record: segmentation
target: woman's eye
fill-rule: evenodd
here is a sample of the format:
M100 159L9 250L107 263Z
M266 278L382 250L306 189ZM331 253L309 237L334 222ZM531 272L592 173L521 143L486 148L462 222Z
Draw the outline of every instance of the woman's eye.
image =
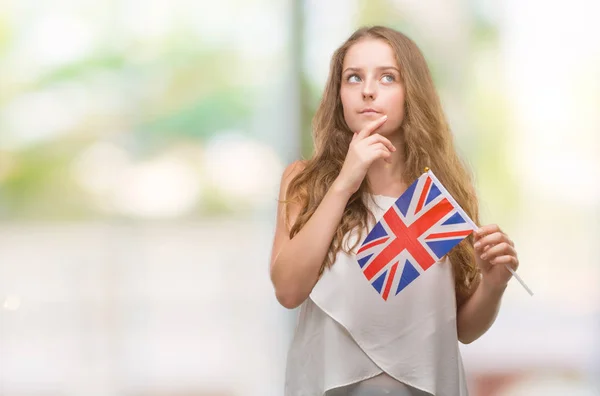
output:
M382 78L383 81L386 82L391 83L389 82L394 82L395 80L394 76L392 75L384 75Z
M351 75L347 78L347 81L352 83L357 82L361 81L360 80L360 78L355 74Z

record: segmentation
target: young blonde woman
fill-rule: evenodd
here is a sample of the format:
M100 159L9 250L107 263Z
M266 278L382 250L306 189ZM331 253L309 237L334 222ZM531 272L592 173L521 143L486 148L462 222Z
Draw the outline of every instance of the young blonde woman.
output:
M357 30L333 55L328 81L313 123L315 155L307 161L297 161L288 166L282 177L277 221L270 265L270 272L277 299L286 308L301 307L295 334L288 355L285 396L449 395L460 396L468 394L458 343L470 343L486 332L497 316L503 294L511 275L505 264L516 270L519 264L513 242L496 224L482 226L393 299L383 300L364 277L356 261L356 250L374 224L428 166L473 221L478 224L478 203L469 173L457 155L449 128L424 57L414 42L401 33L388 28L378 26Z

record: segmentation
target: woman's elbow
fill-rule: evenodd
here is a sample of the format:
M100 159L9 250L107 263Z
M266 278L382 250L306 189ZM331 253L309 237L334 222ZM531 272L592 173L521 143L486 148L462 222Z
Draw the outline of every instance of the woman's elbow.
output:
M304 296L298 289L298 288L295 284L288 282L282 281L282 279L277 279L272 272L271 278L274 289L275 295L278 302L284 307L288 309L293 309L299 306L309 296Z
M459 342L466 345L470 344L476 340L476 338L471 336L471 337L466 336L462 335L459 335L458 338Z
M302 304L306 298L305 296L301 296L300 293L297 293L292 290L284 288L279 287L275 287L275 294L278 302L284 307L288 309L292 309L296 308Z
M481 337L485 332L478 333L474 331L461 331L459 330L457 334L458 336L458 341L462 343L463 344L467 345L472 343Z
M308 297L311 291L305 289L302 282L295 275L281 271L281 267L275 263L271 268L271 282L272 282L277 300L282 306L288 309L294 309L301 305Z
M289 294L290 293L278 293L276 290L276 297L278 301L283 307L288 309L292 309L296 308L301 305L302 301L294 296Z

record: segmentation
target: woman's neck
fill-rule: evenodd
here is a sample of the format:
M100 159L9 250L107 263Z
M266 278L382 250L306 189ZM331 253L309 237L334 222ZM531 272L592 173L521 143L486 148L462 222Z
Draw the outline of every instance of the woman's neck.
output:
M396 151L392 152L390 159L391 163L387 163L383 159L379 159L372 163L367 172L366 176L369 182L373 194L389 196L399 196L405 191L408 186L403 179L405 167L404 148L403 136L399 133L392 136L386 136L396 148Z

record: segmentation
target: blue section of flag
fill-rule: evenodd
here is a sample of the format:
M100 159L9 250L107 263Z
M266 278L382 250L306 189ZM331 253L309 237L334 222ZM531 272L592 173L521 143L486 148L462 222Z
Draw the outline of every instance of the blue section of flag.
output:
M446 225L457 224L466 223L466 222L461 215L457 212L456 213L446 220L442 225Z
M425 205L429 204L429 203L441 194L441 192L435 183L432 183L431 187L426 200Z
M363 244L367 244L369 242L380 238L388 235L379 221L369 233L366 238L363 242Z
M365 264L369 261L373 254L367 256L357 260L361 268L363 268Z
M406 216L409 207L413 197L416 186L418 182L418 178L398 199L395 204L403 215Z
M398 287L396 294L397 294L401 291L409 284L419 276L419 272L415 268L410 262L411 261L406 260Z
M452 239L448 240L436 241L426 242L427 244L436 255L439 259L445 255L464 238L459 239Z
M388 271L386 270L372 283L372 286L380 293L382 292L382 288Z

